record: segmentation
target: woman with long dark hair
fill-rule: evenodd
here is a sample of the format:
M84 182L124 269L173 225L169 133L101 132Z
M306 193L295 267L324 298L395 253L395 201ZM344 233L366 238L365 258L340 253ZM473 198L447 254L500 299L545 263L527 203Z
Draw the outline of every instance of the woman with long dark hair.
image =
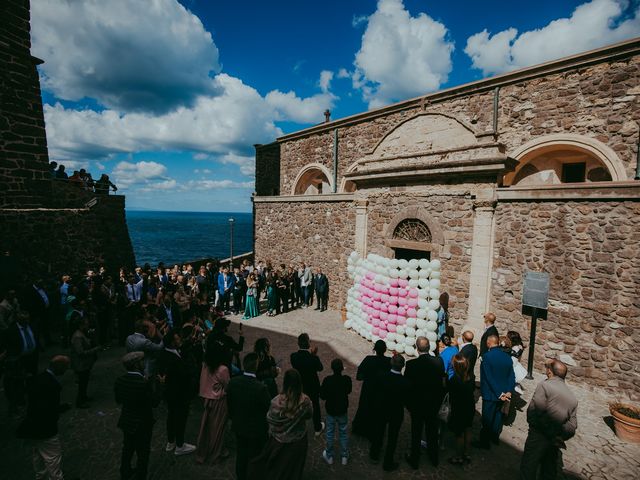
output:
M258 297L258 290L257 288L258 284L256 276L253 272L247 277L247 289L245 303L245 310L244 314L242 318L244 320L259 316L260 315Z
M271 346L268 338L260 338L255 342L254 351L258 357L258 364L256 374L256 378L264 383L267 387L271 398L275 397L278 393L276 381L279 371L274 358L271 354Z
M448 382L449 390L450 409L449 426L456 437L458 455L449 459L450 463L456 465L462 465L471 461L471 459L468 455L471 438L471 429L475 412L475 404L474 391L475 385L469 371L469 362L462 354L458 353L452 358L452 362L454 374Z
M308 449L307 426L307 420L312 417L312 403L308 396L302 392L302 383L300 375L297 370L291 369L285 372L283 380L283 392L272 399L267 416L270 438L263 452L253 460L249 468L248 479L260 479L297 480L302 479Z
M223 448L224 432L228 414L226 391L230 378L230 374L227 365L230 360L226 349L216 342L208 342L203 361L200 380L200 395L204 401L204 410L197 443L196 456L196 463L215 463L219 460L228 456L228 451Z

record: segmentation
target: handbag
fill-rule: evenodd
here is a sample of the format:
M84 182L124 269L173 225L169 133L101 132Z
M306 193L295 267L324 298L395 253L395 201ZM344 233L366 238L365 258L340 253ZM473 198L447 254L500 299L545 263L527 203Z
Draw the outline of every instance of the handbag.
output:
M450 407L449 394L447 393L444 398L438 412L438 418L442 421L447 423L450 415Z

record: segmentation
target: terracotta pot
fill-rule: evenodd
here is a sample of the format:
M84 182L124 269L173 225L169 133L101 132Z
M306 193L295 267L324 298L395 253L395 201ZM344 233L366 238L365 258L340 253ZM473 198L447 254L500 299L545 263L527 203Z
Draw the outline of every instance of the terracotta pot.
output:
M629 442L640 443L640 420L625 415L618 410L622 407L624 407L634 411L640 413L640 408L628 404L620 403L612 403L609 407L610 412L614 420L614 426L616 435L621 439Z

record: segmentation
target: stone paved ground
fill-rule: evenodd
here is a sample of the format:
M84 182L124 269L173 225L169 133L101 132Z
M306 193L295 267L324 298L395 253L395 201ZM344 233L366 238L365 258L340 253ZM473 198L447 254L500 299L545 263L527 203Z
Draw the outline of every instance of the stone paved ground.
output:
M95 368L89 391L95 399L92 408L85 410L72 410L64 414L60 423L60 433L64 446L64 468L68 479L117 479L121 442L121 435L116 425L119 412L113 400L113 381L122 371L119 362L123 350L115 348L102 354ZM440 468L436 469L424 464L417 473L402 463L401 469L392 474L385 474L379 465L371 465L367 458L368 444L355 437L351 443L352 458L348 466L326 465L320 456L324 446L322 440L310 436L310 446L304 478L311 480L324 478L373 480L381 478L476 479L518 479L518 467L526 432L525 405L522 412L516 412L514 423L504 429L501 445L490 452L474 451L472 464L463 468L450 466L445 460L453 454L453 438L447 434ZM605 421L608 396L571 386L580 399L578 435L568 443L564 458L564 471L567 478L602 479L640 479L640 445L625 444L617 439ZM289 367L289 354L296 349L296 336L306 330L318 346L326 370L331 359L339 356L345 360L346 373L354 377L357 363L370 351L370 344L343 328L337 313L298 310L291 313L271 318L265 316L245 322L245 333L249 346L260 336L269 336L276 358L284 369ZM217 466L197 466L191 456L177 458L163 451L165 439L165 409L162 405L157 412L158 422L154 430L149 479L233 479L234 455ZM24 444L12 435L17 421L8 417L3 397L0 404L0 480L24 480L33 478L28 451ZM195 442L202 409L198 400L194 400L187 428L187 441ZM409 435L408 419L404 420L398 449L398 457L408 450ZM71 402L75 393L73 374L68 373L64 381L63 400ZM360 387L359 382L354 382L355 390L351 398L350 417L354 414ZM533 392L535 381L526 381L524 400L528 400ZM232 454L235 448L232 434L227 437ZM474 429L476 434L479 428L479 416Z

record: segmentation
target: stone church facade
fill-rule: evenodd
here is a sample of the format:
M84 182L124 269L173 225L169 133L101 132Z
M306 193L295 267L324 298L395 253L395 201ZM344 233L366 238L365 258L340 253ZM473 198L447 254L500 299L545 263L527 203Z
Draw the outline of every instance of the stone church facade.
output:
M495 311L500 331L518 330L528 342L530 319L521 309L523 274L528 270L549 272L552 283L547 318L538 322L535 360L538 370L545 358L558 356L571 365L572 376L593 385L624 391L634 397L640 397L640 190L638 155L640 108L640 38L623 43L446 90L285 135L272 144L256 146L256 192L254 196L255 259L287 264L303 260L327 272L331 285L330 307L342 309L350 283L346 260L352 250L402 258L421 257L439 258L442 263L442 291L448 293L451 322L456 328L465 325L481 330L484 311Z

